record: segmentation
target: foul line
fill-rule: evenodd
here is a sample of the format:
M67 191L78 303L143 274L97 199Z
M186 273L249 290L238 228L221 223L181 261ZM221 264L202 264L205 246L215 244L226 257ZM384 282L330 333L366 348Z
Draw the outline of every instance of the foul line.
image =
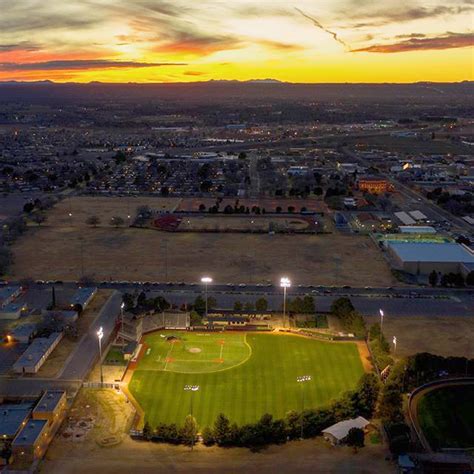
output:
M170 359L170 357L169 357L173 349L174 345L174 343L172 343L170 348L168 352L165 361L166 359L165 368L164 366L163 371L166 371L168 363Z

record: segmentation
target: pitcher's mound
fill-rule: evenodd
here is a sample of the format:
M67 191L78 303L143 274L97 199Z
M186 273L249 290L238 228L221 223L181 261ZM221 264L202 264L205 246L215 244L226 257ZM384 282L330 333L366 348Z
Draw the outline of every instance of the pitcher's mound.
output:
M201 351L201 349L196 347L194 347L187 350L191 353L200 353Z

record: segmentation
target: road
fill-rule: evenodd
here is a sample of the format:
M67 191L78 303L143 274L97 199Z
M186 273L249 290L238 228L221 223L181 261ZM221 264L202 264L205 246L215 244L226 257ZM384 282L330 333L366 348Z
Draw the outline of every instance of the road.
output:
M103 327L104 336L103 341L105 346L109 339L110 335L114 328L116 319L120 312L120 306L122 302L122 296L120 292L114 292L105 304L94 322L89 329L89 332L83 337L78 345L67 361L62 371L58 377L63 380L73 380L78 379L82 380L86 377L94 362L98 358L99 350L97 332L100 327Z

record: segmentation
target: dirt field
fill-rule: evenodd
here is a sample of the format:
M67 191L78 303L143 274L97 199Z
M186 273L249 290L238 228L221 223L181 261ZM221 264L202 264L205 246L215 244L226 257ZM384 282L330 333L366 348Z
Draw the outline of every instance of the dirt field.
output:
M384 459L389 454L382 444L369 444L356 454L348 447L331 447L321 439L293 442L280 446L272 446L255 454L247 449L236 448L228 449L214 447L208 448L198 444L192 453L187 447L134 441L121 433L127 429L130 418L130 404L126 404L122 396L109 390L81 390L69 415L70 419L52 443L40 468L40 472L68 474L91 473L99 472L105 474L111 473L202 472L275 472L275 465L281 473L289 472L376 473L396 473L395 466ZM72 441L71 437L65 438L63 433L67 432L70 425L82 419L94 425L84 436ZM116 438L119 444L112 446L103 447L103 439Z
M385 318L383 325L384 333L388 341L392 341L393 335L397 336L397 356L405 356L421 352L428 352L445 356L466 356L474 359L474 322L472 318L452 316L448 317L411 317ZM366 319L369 324L380 321L378 317L367 317Z
M309 227L308 221L296 216L293 218L284 218L253 216L239 217L219 216L197 215L199 216L186 217L182 219L180 229L193 230L238 230L269 231L270 224L274 225L274 230L303 230Z
M135 216L137 207L147 205L154 210L167 211L173 210L180 202L179 198L128 197L90 197L82 196L67 199L60 202L48 213L48 219L44 225L48 226L87 227L86 219L91 216L96 216L100 218L101 222L99 226L109 227L109 223L112 217L117 216L122 217L128 225ZM127 219L130 214L131 218Z
M347 284L391 286L393 279L387 264L369 237L349 235L280 235L165 233L150 229L65 227L46 226L32 229L15 244L14 249L13 278L55 279L70 280L79 278L84 268L84 274L102 280L178 281L197 282L203 273L210 273L216 282L260 282L273 281L283 273L287 274L295 284L311 284L340 285Z

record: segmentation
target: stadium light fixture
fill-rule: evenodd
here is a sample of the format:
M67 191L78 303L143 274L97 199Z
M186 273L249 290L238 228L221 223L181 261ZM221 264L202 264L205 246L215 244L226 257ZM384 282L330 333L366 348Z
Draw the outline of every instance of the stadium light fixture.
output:
M208 276L205 276L201 278L201 282L204 284L205 288L205 315L207 321L208 313L208 284L212 283L213 281L213 279L212 278Z
M301 384L302 403L301 416L301 431L300 438L303 439L304 435L304 415L303 417L304 410L305 396L305 392L304 388L305 382L311 381L313 376L309 375L303 375L296 378L297 382Z
M291 285L291 280L287 277L281 277L280 281L280 285L283 289L283 323L285 326L286 310L286 299L287 287L288 289Z
M98 341L99 345L99 362L100 372L100 376L101 386L103 383L103 379L102 360L102 347L101 342L104 335L103 329L102 325L97 332Z
M195 392L199 391L200 387L199 385L190 385L188 384L184 386L184 391L188 391L191 392L190 410L190 414L192 418L193 416L193 392ZM191 451L193 450L195 434L194 436L194 432L191 441Z

